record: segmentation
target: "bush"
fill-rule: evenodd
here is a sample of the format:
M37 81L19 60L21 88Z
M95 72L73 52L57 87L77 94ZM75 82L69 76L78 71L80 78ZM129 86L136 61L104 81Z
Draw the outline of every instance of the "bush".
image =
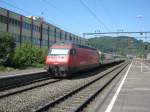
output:
M12 35L8 33L0 32L0 65L3 66L8 66L12 64L9 62L12 62L12 58L14 53L15 46L14 39Z
M44 64L45 57L47 53L47 50L43 49L45 48L41 49L38 47L34 46L33 45L32 48L30 44L26 44L22 45L22 47L20 48L16 48L15 50L15 41L12 35L8 33L0 32L0 66L3 68L7 66L7 67L9 66L17 68L28 66L34 65L34 66L38 65L42 66L40 65Z
M44 64L45 57L47 53L47 50L41 49L37 47L33 46L31 47L30 45L26 44L24 45L20 48L18 48L17 47L16 52L13 59L14 65L16 67L22 67L32 65L40 64Z

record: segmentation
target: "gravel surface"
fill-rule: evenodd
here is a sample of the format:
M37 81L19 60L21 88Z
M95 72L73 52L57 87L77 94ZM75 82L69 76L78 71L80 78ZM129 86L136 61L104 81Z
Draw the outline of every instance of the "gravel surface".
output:
M81 78L69 79L65 79L62 81L52 84L51 84L37 88L27 91L13 95L9 96L10 97L1 98L0 101L0 112L17 112L19 111L24 112L22 111L27 112L31 111L35 108L38 108L39 105L43 105L48 102L53 100L66 93L67 92L71 91L76 88L80 86L90 80L98 76L99 75L95 75L95 76Z
M47 78L47 79L36 82L29 84L23 86L10 89L2 91L0 91L0 98L12 95L13 94L14 94L25 91L30 90L34 88L40 87L41 85L41 87L45 85L46 85L60 81L62 80L60 79L55 79Z
M74 94L68 98L66 99L62 102L57 105L56 105L53 107L49 108L48 112L62 112L60 111L68 112L72 112L74 111L83 103L92 95L105 85L107 85L105 84L117 74L115 73L119 73L117 72L121 70L120 69L116 69L116 70L103 77L99 80L98 80L95 82L91 84L87 87L83 89L75 94ZM120 68L122 68L121 66Z
M81 81L79 80L73 80L75 81L69 80L63 80L63 81L53 84L52 84L38 88L24 92L20 94L13 95L5 98L0 99L0 111L7 111L11 112L18 111L32 111L30 110L34 107L39 107L37 106L41 104L42 101L44 104L50 100L54 100L54 98L55 98L62 95L62 93L67 92L73 88L74 88L81 85Z

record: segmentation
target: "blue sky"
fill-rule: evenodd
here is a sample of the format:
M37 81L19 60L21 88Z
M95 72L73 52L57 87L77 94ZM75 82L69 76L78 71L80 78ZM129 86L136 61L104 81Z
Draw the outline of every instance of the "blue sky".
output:
M6 8L8 9L24 15L27 16L32 15L39 16L43 16L45 20L69 32L82 36L83 31L84 32L93 32L96 30L100 30L101 32L114 31L120 30L127 31L139 31L140 29L144 31L150 31L150 22L149 24L150 18L150 0L82 0L96 15L99 19L101 21L97 21L94 16L90 13L86 7L84 7L80 0L0 0L0 7ZM141 14L143 18L140 20L135 17ZM24 11L17 9L19 8L24 10ZM139 22L139 21L141 21L141 26Z

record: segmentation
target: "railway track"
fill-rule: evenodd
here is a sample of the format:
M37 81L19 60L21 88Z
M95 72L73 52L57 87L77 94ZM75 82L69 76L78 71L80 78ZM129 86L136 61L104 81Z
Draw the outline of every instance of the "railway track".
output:
M0 83L1 83L0 92L0 98L6 97L11 95L15 94L29 90L39 87L40 87L53 83L63 80L61 79L54 79L54 77L50 76L48 76L48 73L44 72L38 72L40 73L28 74L21 76L19 76L7 77L3 79L0 79L0 81L3 81L1 82ZM108 66L104 65L103 67L105 68L105 66L108 67L110 66L106 65ZM86 73L84 74L86 75L90 74L88 73L90 72Z
M49 75L45 72L40 72L38 73L30 74L22 76L18 76L8 77L2 79L1 78L2 82L0 82L2 84L0 90L0 98L8 97L8 96L23 92L29 90L39 87L43 87L42 86L50 84L55 83L59 81L61 81L61 79L54 79L53 77L47 76ZM8 81L8 85L7 83ZM39 76L36 76L37 75Z
M3 91L0 92L0 111L9 111L7 112L16 111L23 111L21 112L31 111L37 108L42 104L43 105L48 102L50 101L54 101L57 98L68 93L69 92L74 90L82 85L84 85L91 80L95 79L98 76L110 71L118 66L122 65L120 64L118 65L109 66L102 68L101 66L99 69L91 70L87 72L79 73L81 75L74 74L78 76L72 77L70 77L66 79L60 80L62 79L51 79L49 76L49 79L41 81L38 81L34 83L27 85L14 88Z
M97 78L88 82L82 86L77 88L74 90L73 91L64 93L63 95L57 98L53 101L51 101L48 103L39 107L40 108L33 110L36 112L46 112L44 111L57 112L55 111L60 112L58 111L63 112L61 111L68 112L78 112L84 109L89 103L91 101L105 88L117 77L122 70L124 70L128 64L129 63L124 63L119 66L118 66L112 70L108 71L110 72L105 73Z
M27 85L32 83L44 80L48 77L48 74L45 72L38 72L36 73L32 73L21 75L8 76L4 77L0 77L0 91L9 90L7 89L15 88L21 86Z
M50 77L46 77L48 78L42 78L44 79L37 80L27 83L19 85L19 87L15 86L16 87L8 90L2 91L0 93L0 98L8 97L8 96L23 92L29 90L40 87L50 84L55 83L61 81L61 79L53 79Z
M50 76L47 72L38 72L36 73L31 73L23 75L10 76L6 77L8 76L4 77L0 77L0 92L3 91L8 90L14 88L16 88L22 86L28 85L34 83L39 82L50 79L51 78L55 78L51 76L53 75ZM112 64L108 65L103 65L102 67L106 68L107 67L111 66L114 64L110 65Z

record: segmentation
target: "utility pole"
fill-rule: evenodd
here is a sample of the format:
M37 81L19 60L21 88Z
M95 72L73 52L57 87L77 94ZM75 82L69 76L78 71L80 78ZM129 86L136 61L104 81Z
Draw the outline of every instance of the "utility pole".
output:
M142 19L144 18L143 15L137 15L136 17L139 21L139 28L140 30L138 31L142 32Z
M42 48L43 42L43 29L44 17L43 19L44 12L41 12L40 25L40 48Z
M138 19L139 23L139 32L141 32L140 35L143 35L142 30L142 23L143 15L137 15L136 18ZM144 59L145 51L145 44L144 47L142 57L142 61Z

